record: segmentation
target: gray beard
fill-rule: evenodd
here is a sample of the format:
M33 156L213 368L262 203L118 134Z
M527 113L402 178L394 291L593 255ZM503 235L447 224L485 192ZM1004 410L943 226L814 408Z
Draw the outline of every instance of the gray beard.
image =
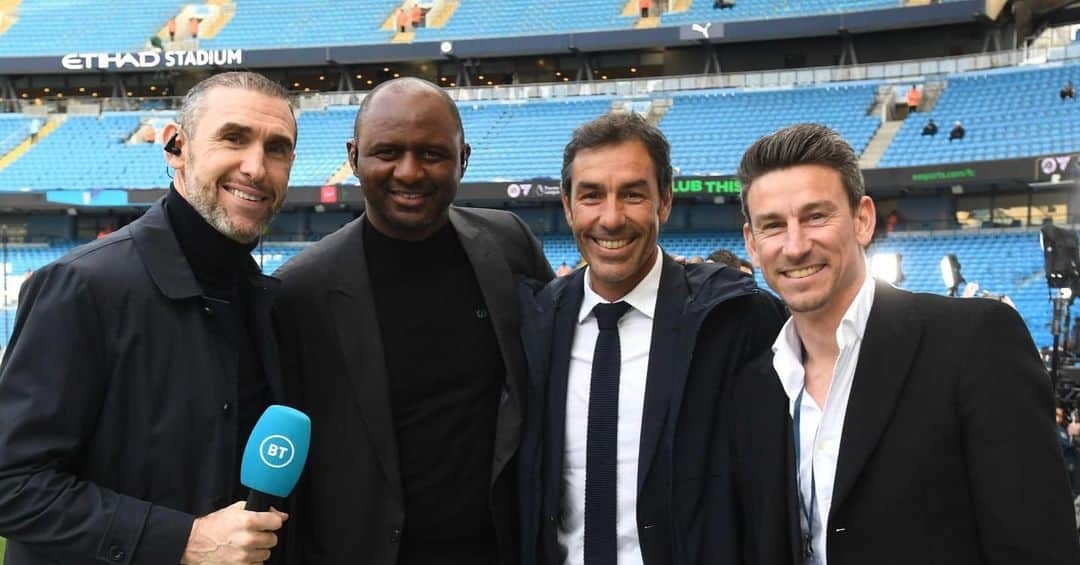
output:
M252 243L259 235L258 230L255 234L244 233L233 223L224 207L217 201L210 198L205 190L188 190L187 199L190 205L218 232L232 240L242 244Z

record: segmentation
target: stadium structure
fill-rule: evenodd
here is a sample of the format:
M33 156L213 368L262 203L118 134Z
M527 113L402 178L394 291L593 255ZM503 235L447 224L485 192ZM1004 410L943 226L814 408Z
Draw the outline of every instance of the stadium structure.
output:
M660 127L673 145L676 205L660 241L675 255L704 256L721 246L744 256L735 168L743 151L757 138L789 124L817 121L837 130L854 146L881 217L871 257L902 257L900 287L945 294L939 263L945 255L956 255L966 280L1015 302L1039 346L1049 346L1052 309L1038 229L1049 224L1074 230L1080 216L1080 101L1062 94L1067 82L1080 83L1080 46L1074 35L1080 12L1068 1L1016 0L656 0L643 18L637 0L212 0L200 4L166 0L0 0L0 261L4 266L2 343L11 331L20 283L28 273L85 241L130 222L169 188L160 135L188 87L213 72L228 69L257 69L293 91L300 137L286 205L254 254L266 272L363 211L363 197L346 163L345 147L359 102L375 84L400 76L418 76L444 86L459 105L473 155L457 200L463 205L511 208L535 231L552 265L575 265L579 258L558 202L562 147L578 124L609 111L638 112ZM398 10L413 11L421 17L399 27ZM963 139L949 140L956 121L967 130ZM941 128L937 135L922 135L931 118ZM916 108L907 106L911 89L920 92Z

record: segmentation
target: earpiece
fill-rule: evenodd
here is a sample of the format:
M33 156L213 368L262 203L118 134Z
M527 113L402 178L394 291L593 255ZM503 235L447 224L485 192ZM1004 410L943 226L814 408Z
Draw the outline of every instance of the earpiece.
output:
M180 156L182 152L181 148L176 146L175 142L180 132L175 132L170 138L167 142L164 147L164 151L171 154L175 156Z

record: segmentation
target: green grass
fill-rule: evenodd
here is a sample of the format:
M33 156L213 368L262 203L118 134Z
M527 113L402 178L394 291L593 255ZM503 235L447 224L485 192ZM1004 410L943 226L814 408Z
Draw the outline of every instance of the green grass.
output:
M5 543L3 538L0 538L0 565L2 565L3 564L4 550Z

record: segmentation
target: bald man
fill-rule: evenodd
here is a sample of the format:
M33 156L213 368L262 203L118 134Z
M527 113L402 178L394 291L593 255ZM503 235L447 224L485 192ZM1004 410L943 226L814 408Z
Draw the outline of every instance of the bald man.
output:
M548 281L554 276L538 242L518 216L504 211L459 208L451 205L471 155L456 105L439 87L422 80L409 78L383 83L364 99L356 118L354 136L347 144L349 164L363 187L366 209L362 216L298 255L276 274L284 282L277 311L288 399L312 417L313 435L308 467L293 504L295 532L288 545L291 563L400 565L517 563L518 555L515 462L520 436L526 373L520 345L514 280L522 276Z

